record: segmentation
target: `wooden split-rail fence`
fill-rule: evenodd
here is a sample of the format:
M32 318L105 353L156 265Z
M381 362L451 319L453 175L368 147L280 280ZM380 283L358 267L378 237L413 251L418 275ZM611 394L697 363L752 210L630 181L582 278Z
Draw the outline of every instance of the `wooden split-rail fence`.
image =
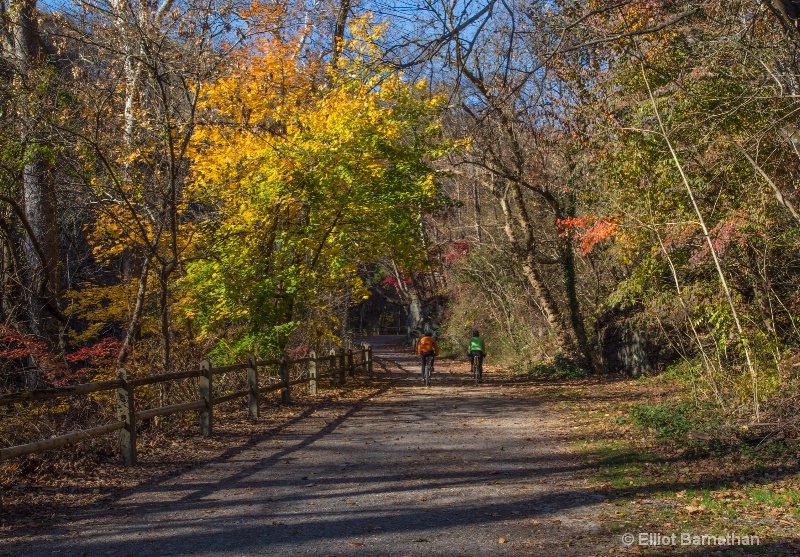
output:
M198 369L130 379L125 369L120 369L117 379L56 388L0 395L0 407L36 401L43 401L106 391L117 391L117 421L100 426L31 443L0 449L0 462L16 457L38 453L114 432L119 430L119 448L122 461L128 465L136 464L137 422L159 416L198 410L201 436L212 435L214 420L214 406L239 398L248 397L248 416L256 419L259 415L260 395L280 390L283 405L291 402L291 387L307 382L310 395L316 394L318 380L328 377L333 385L344 385L347 375L352 376L361 368L371 375L373 370L372 347L364 343L360 349L332 350L329 355L318 357L313 353L308 357L292 360L285 356L279 359L258 361L254 355L248 357L246 363L215 367L208 361L203 361ZM133 389L137 387L181 380L198 377L198 399L182 403L141 410L137 410ZM245 371L248 385L247 389L215 397L214 388L214 376ZM265 387L259 384L259 368L278 366L278 376ZM298 379L290 379L290 365L305 364L305 369ZM326 370L318 369L322 365Z

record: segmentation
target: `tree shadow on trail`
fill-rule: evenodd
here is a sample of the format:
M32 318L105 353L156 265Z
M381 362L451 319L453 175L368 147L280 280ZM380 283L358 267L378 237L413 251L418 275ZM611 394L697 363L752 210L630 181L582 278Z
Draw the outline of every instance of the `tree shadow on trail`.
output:
M288 555L301 551L311 555L488 555L477 540L491 527L506 528L510 519L518 523L506 543L491 554L556 555L598 555L598 548L626 551L618 535L607 533L589 511L596 506L687 488L687 482L658 481L632 487L592 488L573 480L596 472L597 467L637 463L631 459L652 459L646 455L610 455L606 461L581 459L578 453L563 450L579 438L569 427L548 426L560 417L547 407L547 393L534 390L521 397L501 396L495 387L468 389L455 376L427 389L413 382L414 374L387 360L376 359L377 373L392 372L405 396L386 397L388 386L347 404L341 413L315 425L314 407L194 470L170 475L108 499L101 510L109 527L88 531L75 538L68 524L48 525L48 542L35 540L36 547L17 542L0 546L0 554L42 556L58 551L59 557L89 555ZM458 547L431 548L442 534L457 532ZM667 554L708 555L707 548L674 547ZM561 541L579 535L586 541L567 551ZM787 556L790 546L775 544L759 548ZM551 547L536 553L536 547L523 544L538 537ZM372 537L385 540L386 551L369 550ZM73 517L88 519L98 514L97 506ZM400 546L398 540L413 539L414 548ZM721 477L722 485L734 484L736 477ZM541 422L531 430L531 415ZM459 435L450 431L471 431L474 435ZM675 457L661 464L681 462ZM532 520L541 523L533 531ZM756 554L735 552L724 555Z

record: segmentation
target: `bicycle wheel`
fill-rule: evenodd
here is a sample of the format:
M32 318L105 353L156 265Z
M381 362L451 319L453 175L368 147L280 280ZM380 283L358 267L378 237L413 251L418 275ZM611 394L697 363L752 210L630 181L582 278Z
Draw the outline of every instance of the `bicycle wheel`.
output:
M430 378L432 367L432 358L426 358L424 378L423 378L425 386L430 386Z
M472 369L475 385L477 385L480 383L479 366L478 356L472 356Z

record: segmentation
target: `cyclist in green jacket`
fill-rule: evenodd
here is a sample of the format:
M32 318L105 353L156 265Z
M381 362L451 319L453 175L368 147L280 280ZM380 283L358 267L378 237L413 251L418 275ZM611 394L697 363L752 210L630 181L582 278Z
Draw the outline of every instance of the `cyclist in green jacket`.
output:
M468 349L468 355L472 366L475 358L477 358L478 374L477 381L482 382L482 362L485 355L485 348L483 339L481 338L478 330L473 330Z

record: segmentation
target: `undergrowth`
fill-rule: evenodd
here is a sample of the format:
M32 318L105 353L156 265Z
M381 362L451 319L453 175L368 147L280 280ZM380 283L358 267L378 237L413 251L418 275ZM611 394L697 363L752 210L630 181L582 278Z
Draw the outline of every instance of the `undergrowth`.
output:
M558 358L553 362L528 362L517 367L515 371L528 374L533 377L544 379L580 379L589 377L592 373L577 365L573 361L562 358Z
M561 397L563 404L571 409L576 449L583 453L590 486L604 493L610 506L601 515L606 531L619 535L631 532L661 532L665 534L692 532L760 536L765 554L786 555L786 541L796 539L796 530L800 517L797 507L800 496L800 463L797 456L797 445L788 439L780 439L742 427L741 416L724 412L710 402L693 400L692 391L672 378L666 382L662 376L635 380L600 378L574 389L576 397ZM662 555L659 547L633 547L639 554ZM724 555L761 554L733 546ZM684 553L671 548L667 554Z
M690 430L707 431L713 422L706 421L707 411L685 402L667 402L659 404L638 404L633 406L630 411L630 421L640 429L652 432L658 439L679 441L685 439Z

